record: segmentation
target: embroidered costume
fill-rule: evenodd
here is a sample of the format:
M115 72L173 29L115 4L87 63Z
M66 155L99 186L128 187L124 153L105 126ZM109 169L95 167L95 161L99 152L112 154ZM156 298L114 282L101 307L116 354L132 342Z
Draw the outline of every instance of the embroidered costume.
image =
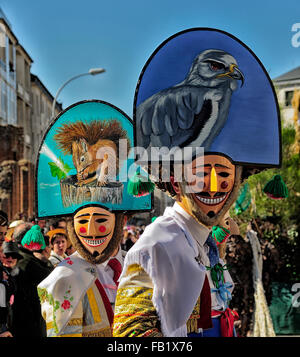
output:
M127 194L127 182L119 178L123 174L127 179L128 161L128 153L133 141L133 127L130 119L117 108L107 103L93 100L77 103L68 108L58 116L48 129L40 150L38 160L37 191L38 195L37 208L38 217L67 216L67 235L76 251L57 265L51 274L38 285L38 289L42 313L47 325L47 337L112 337L113 313L118 281L122 268L123 259L120 246L125 219L124 212L151 209L151 197L146 197L138 202ZM53 203L48 197L54 197Z
M127 254L126 265L121 277L116 304L114 327L114 336L138 335L143 336L154 335L175 336L184 336L188 333L197 332L201 329L212 328L210 316L207 312L207 306L211 305L213 309L223 311L227 308L226 297L223 301L217 291L213 291L209 299L210 289L215 288L210 272L205 269L218 262L224 267L224 262L219 258L216 244L214 254L211 252L211 262L208 255L209 247L206 242L209 232L205 226L201 226L176 203L171 207L166 208L163 216L158 218L151 225L147 226L143 234ZM224 270L224 280L229 285L228 291L229 295L233 289L233 284L228 272ZM157 293L152 293L155 285ZM206 289L202 289L206 281ZM159 311L159 319L155 312ZM151 329L146 326L153 325ZM200 296L203 290L204 296ZM136 324L132 323L136 319Z
M238 313L229 309L228 304L234 287L224 256L226 240L233 233L235 225L228 212L238 195L241 184L248 176L269 167L279 167L281 163L279 113L276 97L271 81L259 60L242 42L231 35L219 30L202 28L184 30L164 41L153 53L144 67L139 78L134 99L134 121L136 133L136 144L140 150L137 162L159 189L171 196L176 202L173 207L168 207L162 217L156 218L126 255L117 293L113 336L157 336L184 337L219 336L230 337L235 336L234 323Z
M117 285L113 278L115 271L108 265L109 261L96 265L92 264L85 260L76 251L56 267L56 269L39 285L38 290L42 305L42 314L47 324L47 337L57 336L64 337L106 337L111 336L111 326L113 319L113 311ZM120 265L122 261L121 251L114 259L117 259ZM121 268L118 273L120 276Z

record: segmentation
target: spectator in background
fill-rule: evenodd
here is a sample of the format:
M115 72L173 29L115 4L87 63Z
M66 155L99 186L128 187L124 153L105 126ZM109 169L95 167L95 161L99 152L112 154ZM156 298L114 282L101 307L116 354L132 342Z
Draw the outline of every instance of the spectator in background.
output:
M62 228L66 230L67 228L67 224L65 219L60 219L58 222L57 228Z
M61 218L57 220L51 220L50 230L53 230L58 228L62 228L66 230L67 225L66 220L65 218Z
M13 337L10 331L12 330L13 313L13 309L14 297L17 291L16 278L19 272L17 265L18 260L23 258L19 251L16 243L12 241L4 242L2 246L2 261L3 269L2 267L3 274L2 279L5 286L5 307L1 307L2 313L1 319L2 321L2 332L7 332L3 337Z
M8 227L8 218L7 214L3 211L0 210L0 247L2 246L3 242L4 242Z
M2 264L3 255L2 250L3 243L5 242L5 237L7 232L8 218L7 214L4 211L0 210L0 337L11 337L11 333L7 331L6 320L6 305L7 285L6 287L7 274Z
M123 237L121 243L121 249L125 251L126 251L126 242L128 235L128 228L125 226L123 229Z
M23 223L15 228L13 236L19 247L20 253L24 258L16 263L19 269L19 273L16 278L17 292L15 296L15 300L13 306L13 312L12 333L14 337L46 337L46 327L45 322L41 314L41 310L40 303L37 291L37 285L50 274L53 269L44 260L37 257L34 253L38 253L46 248L45 240L41 232L40 227L31 223Z
M37 224L40 226L41 230L41 231L44 235L46 232L46 220L44 219L40 219L42 220L37 220Z
M50 260L49 260L51 253L51 248L50 244L49 237L48 235L44 235L45 244L46 246L45 248L38 251L34 251L33 254L35 257L39 259L43 262L50 268L53 269L54 267Z
M66 219L62 218L57 221L57 225L56 228L61 228L65 230L67 230L67 223ZM71 239L68 239L68 243L66 251L67 256L69 256L73 254L76 250L73 246L70 240Z
M50 219L49 223L50 231L54 230L58 228L63 228L61 229L67 230L66 227L66 220L65 218L61 218L57 220ZM66 251L66 255L69 256L73 254L76 250L73 246L70 240L68 238L68 243Z
M46 234L47 227L46 226L47 223L45 219L39 219L33 216L28 219L31 224L35 225L39 225L41 229L42 234Z
M7 301L7 297L8 293L7 282L8 276L1 262L0 263L0 337L12 337L12 336L9 330L8 332L7 319L8 314ZM0 247L0 251L2 251L2 247ZM1 256L2 258L2 254L1 252Z
M5 239L6 241L10 241L13 240L13 234L14 230L19 224L24 223L26 223L22 220L16 220L14 221L9 224Z
M54 267L56 266L67 257L66 251L68 246L68 240L69 242L68 236L66 230L65 230L61 228L57 228L48 232L47 234L49 238L51 247L51 253L49 259L51 263L52 263Z
M125 250L127 251L135 244L138 239L138 236L136 231L134 230L130 230L129 229L128 234L125 244Z
M18 260L23 259L23 257L20 253L18 248L17 243L13 242L14 241L10 241L8 242L4 242L2 246L2 263L3 265L12 276L17 274L13 274L14 270L16 270L16 267Z
M8 276L6 271L2 263L3 256L2 249L4 238L0 242L0 337L12 337L11 333L8 331L7 324L7 282Z

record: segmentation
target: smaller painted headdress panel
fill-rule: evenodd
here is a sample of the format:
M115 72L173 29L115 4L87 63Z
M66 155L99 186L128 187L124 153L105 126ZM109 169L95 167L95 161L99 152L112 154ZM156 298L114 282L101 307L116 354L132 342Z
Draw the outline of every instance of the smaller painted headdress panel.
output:
M73 214L79 207L91 204L97 204L105 208L116 212L131 211L145 211L151 209L152 201L151 195L137 198L127 193L128 177L136 171L132 149L134 147L133 126L131 119L118 108L108 103L97 100L88 100L73 104L62 112L50 125L42 141L37 159L36 180L36 209L38 217L47 217Z
M137 145L145 148L156 147L203 147L206 153L210 152L223 154L231 158L235 163L261 167L276 167L281 165L281 140L279 110L273 85L265 69L257 57L248 47L235 37L220 30L205 28L193 28L178 33L163 42L152 54L142 70L135 93L134 114L135 133Z

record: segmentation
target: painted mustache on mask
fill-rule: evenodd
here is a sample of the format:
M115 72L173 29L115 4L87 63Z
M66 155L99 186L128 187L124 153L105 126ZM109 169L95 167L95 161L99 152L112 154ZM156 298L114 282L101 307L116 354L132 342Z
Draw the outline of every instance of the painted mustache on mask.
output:
M85 239L99 239L104 238L110 235L111 233L110 231L108 234L99 236L84 236L77 233L79 236Z

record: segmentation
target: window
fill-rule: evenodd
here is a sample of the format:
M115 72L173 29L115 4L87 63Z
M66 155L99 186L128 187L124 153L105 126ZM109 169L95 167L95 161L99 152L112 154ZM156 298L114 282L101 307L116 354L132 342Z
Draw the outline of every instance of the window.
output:
M286 107L290 107L292 106L291 102L293 97L294 92L292 91L286 91L285 94L285 105Z
M11 40L9 38L9 76L12 82L13 85L16 77L15 74L15 48Z
M2 70L6 71L6 36L4 32L0 29L0 66Z
M26 90L30 90L30 68L27 62L25 60L24 71L25 81L24 83Z
M8 122L9 124L13 124L13 125L17 124L16 111L16 97L15 93L13 89L9 87L7 87L9 95L9 102L8 100L9 105Z
M1 108L1 114L2 118L7 119L7 85L2 81L0 82L1 88L1 105L0 110Z

